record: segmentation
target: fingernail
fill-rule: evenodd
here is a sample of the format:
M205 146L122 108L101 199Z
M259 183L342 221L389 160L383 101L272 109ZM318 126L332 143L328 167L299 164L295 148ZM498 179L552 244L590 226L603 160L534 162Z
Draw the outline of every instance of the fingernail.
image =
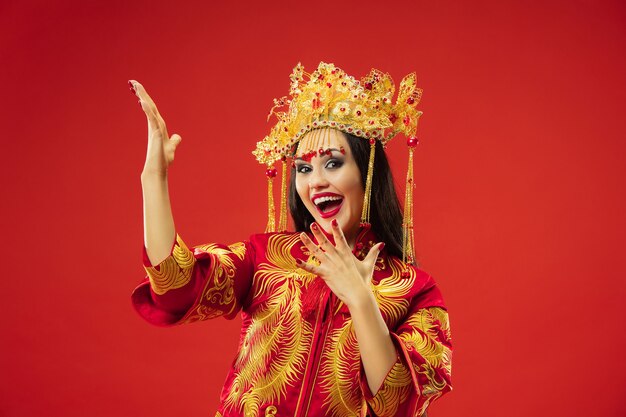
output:
M132 94L136 94L136 91L134 86L132 82L130 81L128 81L128 85L129 83L130 90Z
M385 245L385 244L386 243L382 242L380 247L380 251L382 251L384 249Z
M311 226L312 229L314 230L318 230L318 227L316 223L312 223Z
M338 223L336 219L333 219L332 222L331 222L333 226L337 227L338 225Z

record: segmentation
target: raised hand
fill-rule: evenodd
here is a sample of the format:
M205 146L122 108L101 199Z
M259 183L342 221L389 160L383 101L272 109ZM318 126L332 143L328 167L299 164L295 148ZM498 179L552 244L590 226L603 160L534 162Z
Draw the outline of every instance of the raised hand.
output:
M317 223L311 224L311 230L318 243L318 246L303 232L300 236L301 240L309 250L320 262L319 266L312 265L297 259L298 267L321 277L336 296L350 308L366 302L371 294L370 285L377 256L385 245L381 242L372 247L362 262L354 256L337 221L333 220L331 224L335 245L326 237Z
M165 123L154 102L140 83L134 80L130 80L129 85L131 89L136 95L148 121L148 142L146 159L143 171L143 174L165 176L168 168L173 161L176 148L180 143L182 139L179 135L175 134L169 137Z

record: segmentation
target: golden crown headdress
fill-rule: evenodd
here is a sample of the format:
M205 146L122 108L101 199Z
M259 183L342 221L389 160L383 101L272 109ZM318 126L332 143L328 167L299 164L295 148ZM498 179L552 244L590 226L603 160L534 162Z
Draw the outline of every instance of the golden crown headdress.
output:
M416 109L423 91L416 85L416 73L411 73L403 78L398 88L398 93L394 103L395 84L389 74L373 69L359 81L331 63L321 62L315 71L309 74L299 62L290 76L291 83L289 95L275 100L268 117L275 116L277 121L267 136L258 143L253 153L259 162L267 166L266 174L268 178L268 232L276 231L272 185L272 180L277 174L274 164L280 160L283 166L280 216L278 230L283 232L287 227L286 196L287 159L291 157L295 146L305 134L312 130L323 128L333 128L369 141L371 147L362 218L362 223L368 223L375 144L378 140L384 145L398 133L402 133L408 137L409 153L409 169L407 173L407 191L404 209L404 243L405 261L413 263L412 210L412 153L417 141L415 137L418 121L422 113Z
M409 74L401 81L395 103L391 103L395 92L395 86L390 75L374 69L360 80L348 75L334 64L321 62L316 70L308 75L300 63L295 67L290 77L291 82L290 95L274 100L274 107L269 111L268 120L273 115L277 118L277 122L266 137L258 143L254 154L260 163L270 165L284 157L290 156L293 146L310 130L323 127L331 127L362 138L378 140L385 144L398 133L403 133L410 137L415 135L419 118L422 113L416 109L421 98L422 90L416 87L416 73Z

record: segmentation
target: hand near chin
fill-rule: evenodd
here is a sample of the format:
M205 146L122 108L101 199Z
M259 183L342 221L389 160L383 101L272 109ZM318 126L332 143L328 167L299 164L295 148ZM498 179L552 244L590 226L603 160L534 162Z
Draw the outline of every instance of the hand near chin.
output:
M350 308L366 301L368 297L372 294L370 286L376 259L385 244L381 242L372 247L362 262L354 256L337 221L333 219L331 228L335 243L335 246L326 237L317 223L312 223L311 230L319 245L315 244L305 233L301 233L300 237L303 243L320 262L319 266L306 263L299 259L295 260L299 267L321 277L336 296Z

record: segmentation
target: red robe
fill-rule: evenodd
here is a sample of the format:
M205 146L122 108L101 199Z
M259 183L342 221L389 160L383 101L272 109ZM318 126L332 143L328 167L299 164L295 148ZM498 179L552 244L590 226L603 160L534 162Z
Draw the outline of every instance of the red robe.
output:
M448 317L441 294L433 279L420 269L411 267L409 276L401 276L404 266L400 260L382 251L376 263L372 283L372 289L399 355L377 393L371 394L363 369L349 310L329 289L321 279L297 267L294 259L311 259L310 255L296 233L255 234L247 241L230 245L208 244L189 249L177 234L170 256L157 265L151 266L144 249L144 264L148 276L132 293L132 301L138 313L150 323L163 326L193 322L223 316L230 320L241 312L242 328L238 351L229 372L221 394L221 404L216 416L230 417L285 416L420 416L431 402L450 390L451 342ZM361 229L354 253L360 260L377 241L369 229Z

